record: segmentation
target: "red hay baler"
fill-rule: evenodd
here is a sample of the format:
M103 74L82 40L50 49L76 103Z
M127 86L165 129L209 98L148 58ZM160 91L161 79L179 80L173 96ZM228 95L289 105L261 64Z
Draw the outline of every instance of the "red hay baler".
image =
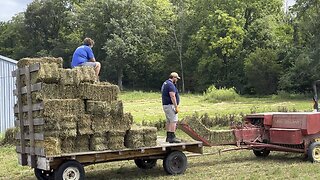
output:
M253 150L254 154L259 157L265 157L269 155L270 151L278 151L289 152L304 153L313 162L320 162L320 113L318 112L282 113L277 112L273 113L265 113L251 114L246 116L242 125L235 126L231 127L234 135L234 142L228 144L231 145L236 145L236 148L221 150L220 152L243 149ZM208 140L202 137L187 124L179 124L179 128L181 129L194 139L201 141L206 146L220 145L208 141Z

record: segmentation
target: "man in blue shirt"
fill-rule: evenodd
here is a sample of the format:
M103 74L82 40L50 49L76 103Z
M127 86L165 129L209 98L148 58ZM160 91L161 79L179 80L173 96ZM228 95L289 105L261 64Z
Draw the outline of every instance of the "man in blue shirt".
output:
M94 45L94 41L90 38L85 38L83 42L83 45L79 46L74 52L71 64L72 69L73 68L77 66L87 66L94 67L97 78L98 80L100 70L101 68L101 64L95 60L95 58L93 53L92 48Z
M163 109L165 113L167 121L166 124L167 135L166 142L173 143L180 143L181 141L177 139L176 138L175 134L177 121L178 121L178 114L179 110L178 107L180 100L179 94L178 90L175 85L180 78L178 74L176 72L172 72L169 77L169 79L164 82L161 89L162 95L162 101Z

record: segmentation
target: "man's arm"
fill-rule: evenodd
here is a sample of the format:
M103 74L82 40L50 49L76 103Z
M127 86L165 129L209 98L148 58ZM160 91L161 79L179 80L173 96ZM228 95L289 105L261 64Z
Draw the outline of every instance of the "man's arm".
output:
M175 108L177 114L177 108L178 110L177 105L178 107L176 99L175 92L169 92L170 97L173 104Z
M95 58L93 57L94 58L89 59L90 62L96 62Z

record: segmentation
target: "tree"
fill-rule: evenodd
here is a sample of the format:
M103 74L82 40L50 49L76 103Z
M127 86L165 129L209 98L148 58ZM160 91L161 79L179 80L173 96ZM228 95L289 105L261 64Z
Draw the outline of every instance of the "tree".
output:
M248 85L253 88L253 92L259 94L271 94L276 92L277 88L277 84L278 80L281 70L280 66L277 62L278 60L276 51L272 49L263 49L257 48L256 51L252 52L245 60L245 68L246 76L248 80Z

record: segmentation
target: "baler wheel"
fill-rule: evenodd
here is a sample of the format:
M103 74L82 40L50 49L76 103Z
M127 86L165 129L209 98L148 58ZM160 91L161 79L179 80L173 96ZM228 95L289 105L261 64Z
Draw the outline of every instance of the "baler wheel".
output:
M312 162L318 162L319 164L320 160L320 142L314 142L309 146L308 151L308 159Z
M255 150L254 148L253 153L254 153L256 157L266 157L270 154L270 150L263 149L261 150Z

